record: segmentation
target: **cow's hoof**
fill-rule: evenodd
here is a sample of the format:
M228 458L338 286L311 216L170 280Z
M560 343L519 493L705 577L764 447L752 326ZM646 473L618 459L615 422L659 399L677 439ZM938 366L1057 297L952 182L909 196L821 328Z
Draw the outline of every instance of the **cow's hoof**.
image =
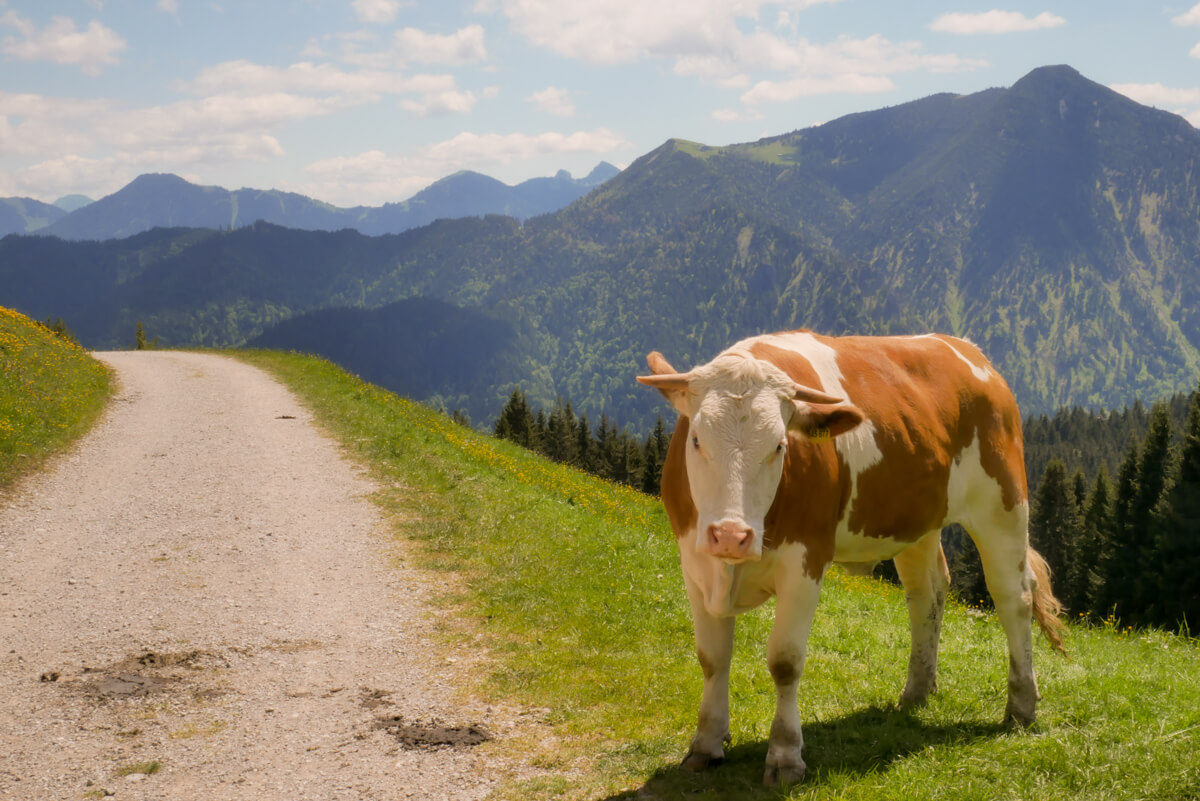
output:
M1008 727L1013 728L1027 728L1033 725L1036 720L1036 713L1032 711L1026 711L1017 709L1010 707L1006 712L1003 724Z
M930 693L926 692L910 692L906 689L901 695L897 707L900 710L911 710L920 708L925 706L928 702Z
M720 754L714 755L706 754L690 749L681 763L681 768L690 772L701 772L711 767L715 767L721 765L724 761L724 755Z
M800 760L798 764L778 765L767 764L765 768L763 782L765 786L788 785L800 783L804 778L806 770L806 764Z

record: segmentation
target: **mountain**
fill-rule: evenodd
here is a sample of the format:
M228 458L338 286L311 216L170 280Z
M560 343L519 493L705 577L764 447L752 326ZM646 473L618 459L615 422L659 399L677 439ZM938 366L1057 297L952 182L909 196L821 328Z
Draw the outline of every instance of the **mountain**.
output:
M52 204L68 213L76 210L93 202L92 199L81 194L71 194L59 198Z
M293 231L262 223L231 231L159 230L118 242L84 244L15 236L0 241L0 301L40 319L60 316L91 346L130 342L135 320L166 344L237 345L298 314L335 306L353 307L330 336L356 337L374 310L404 299L429 298L502 321L514 331L512 374L485 373L472 391L472 419L492 419L515 384L523 387L532 403L549 407L559 394L591 417L602 412L645 431L661 406L633 381L650 349L659 349L680 368L706 360L740 336L802 326L826 333L903 334L939 330L979 342L1011 384L1025 413L1050 412L1061 406L1113 407L1195 389L1200 365L1200 133L1177 115L1143 107L1063 66L1036 69L1012 86L966 95L942 94L754 142L718 147L671 139L561 211L525 220L492 215L435 222L397 235ZM372 358L403 360L412 340L393 341L371 338Z
M66 212L61 208L29 198L11 197L0 199L0 237L13 233L30 233L44 229L47 225L65 216Z
M567 171L559 171L554 177L529 179L512 187L490 177L471 171L461 171L438 181L421 191L405 202L364 210L353 227L365 234L374 235L396 233L430 223L435 220L496 214L525 219L559 210L618 174L620 170L603 161L583 179L573 179Z
M522 219L555 211L599 185L619 171L604 162L583 179L576 180L563 170L553 178L531 179L513 187L475 172L460 172L431 185L407 201L378 207L339 208L295 193L247 189L231 191L219 187L197 186L171 174L144 174L114 194L82 206L41 229L39 233L71 240L101 240L127 237L156 227L237 228L261 220L293 229L334 231L350 227L372 235L396 233L443 218L504 214Z

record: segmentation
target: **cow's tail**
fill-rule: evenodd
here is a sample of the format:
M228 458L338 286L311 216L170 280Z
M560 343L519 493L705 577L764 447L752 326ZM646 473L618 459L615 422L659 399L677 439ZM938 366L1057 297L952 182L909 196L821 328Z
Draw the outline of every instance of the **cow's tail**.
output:
M1060 601L1054 596L1051 586L1051 570L1043 557L1032 548L1028 548L1027 559L1033 574L1034 581L1032 603L1033 617L1054 650L1067 654L1061 638L1066 628L1061 618L1063 607Z

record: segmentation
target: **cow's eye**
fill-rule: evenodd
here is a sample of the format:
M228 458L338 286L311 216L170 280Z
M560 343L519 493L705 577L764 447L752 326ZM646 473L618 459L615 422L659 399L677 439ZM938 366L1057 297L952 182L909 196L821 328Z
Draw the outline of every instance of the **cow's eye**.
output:
M784 449L784 446L782 442L777 445L777 446L775 450L775 454L778 455L782 453Z
M699 450L700 446L699 444L698 437L693 435L692 440L692 444L695 449Z

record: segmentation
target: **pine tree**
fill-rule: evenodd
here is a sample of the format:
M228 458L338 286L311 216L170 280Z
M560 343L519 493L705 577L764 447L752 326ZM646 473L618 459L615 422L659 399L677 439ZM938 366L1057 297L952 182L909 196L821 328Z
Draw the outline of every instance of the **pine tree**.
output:
M643 446L643 468L640 486L641 491L653 495L660 495L662 465L659 459L657 448L653 436L649 435L646 439Z
M514 390L508 401L501 411L494 428L494 432L497 437L509 440L526 447L530 447L533 440L534 419L529 409L524 393L519 388Z
M1054 459L1047 465L1034 500L1029 527L1030 545L1044 557L1051 571L1051 575L1060 580L1067 575L1068 566L1073 559L1079 538L1080 524L1073 485L1068 479L1066 467L1060 459Z
M1110 540L1112 525L1113 488L1106 469L1101 466L1084 508L1080 537L1073 565L1068 569L1067 590L1064 600L1068 608L1095 618L1103 617L1102 601L1099 595L1102 582L1099 565L1102 546Z
M1157 530L1157 508L1166 491L1170 467L1171 422L1166 404L1157 404L1152 408L1150 430L1146 437L1138 470L1138 488L1132 510L1133 540L1137 542L1136 560L1128 565L1133 578L1133 595L1131 601L1134 619L1145 623L1147 610L1154 604L1159 572L1151 562Z
M1155 622L1172 627L1184 627L1194 635L1200 635L1200 390L1192 398L1177 469L1172 487L1160 511L1154 561L1159 572L1153 608Z
M1132 613L1133 583L1132 568L1140 562L1139 552L1141 543L1135 534L1132 520L1138 483L1138 465L1141 458L1139 445L1133 441L1119 470L1108 536L1102 541L1098 563L1095 611L1100 619L1112 614L1129 617Z
M595 472L594 452L595 446L591 432L590 425L585 414L579 414L576 432L576 457L579 468L588 472Z

